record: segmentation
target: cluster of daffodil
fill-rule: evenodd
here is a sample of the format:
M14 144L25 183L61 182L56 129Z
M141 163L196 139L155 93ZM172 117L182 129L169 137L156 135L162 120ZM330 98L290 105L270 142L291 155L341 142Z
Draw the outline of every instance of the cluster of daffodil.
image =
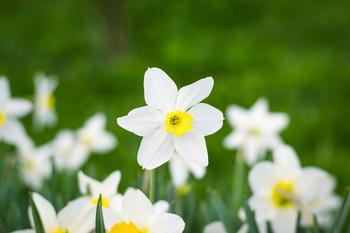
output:
M132 110L126 116L116 119L119 126L142 137L137 156L137 163L145 170L147 193L130 187L122 194L117 192L121 176L120 171L114 171L104 180L100 182L86 175L81 171L77 173L79 185L80 195L77 199L69 201L65 207L57 213L52 205L38 193L32 193L32 204L29 208L29 218L33 229L15 231L18 233L102 233L105 229L109 233L182 233L185 228L185 222L179 215L168 213L170 205L166 200L154 201L154 170L168 162L173 186L178 189L185 186L191 172L198 180L205 175L208 164L208 154L205 137L214 134L223 126L224 114L215 107L201 102L208 97L214 86L214 78L208 77L179 89L171 78L163 71L157 68L151 68L146 71L144 78L144 94L146 105ZM228 212L232 211L232 222L241 221L231 228L230 219L220 219L205 226L202 232L207 233L245 232L250 233L260 232L291 233L317 225L326 229L333 223L334 213L340 206L340 199L335 193L335 179L325 171L315 167L301 167L298 157L292 147L284 143L279 134L288 124L288 115L281 113L270 113L266 99L260 98L249 111L235 105L229 107L226 116L234 131L224 139L224 147L237 150L235 170L236 180L233 192L233 207L225 205ZM92 153L103 153L116 147L116 138L105 130L106 118L102 113L96 114L86 121L83 127L75 131L63 129L51 143L38 147L34 145L17 119L31 112L32 104L27 100L11 98L6 78L0 78L0 138L9 143L16 145L18 152L19 169L25 183L36 190L40 190L43 180L50 176L52 164L58 171L65 170L77 171ZM53 125L56 121L54 91L57 85L56 80L39 73L35 79L37 93L34 106L34 123L37 128ZM252 194L244 205L242 190L246 179ZM248 177L244 174L244 167L250 167ZM272 151L272 160L268 160L267 153ZM202 230L201 226L196 227Z

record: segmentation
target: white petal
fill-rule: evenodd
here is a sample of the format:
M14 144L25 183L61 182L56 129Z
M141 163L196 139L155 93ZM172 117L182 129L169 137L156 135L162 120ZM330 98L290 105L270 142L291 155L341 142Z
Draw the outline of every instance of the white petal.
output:
M280 175L282 175L284 179L293 179L299 175L301 171L301 168L300 163L298 157L296 153L291 146L284 145L275 149L273 153L273 159L275 164L278 169Z
M209 96L214 84L214 81L212 77L208 77L206 78L200 79L200 80L194 83L181 88L178 93L177 99L176 102L176 109L184 111L186 111L192 106L200 102Z
M33 193L32 197L36 207L39 213L45 232L51 232L57 227L57 223L56 214L54 207L52 206L50 202L49 202L43 197L37 193Z
M260 197L253 195L249 200L249 205L251 209L255 212L256 221L259 223L264 223L268 220L269 220L273 219L275 212L275 208L272 203L270 197Z
M244 136L244 135L238 132L231 132L224 140L224 146L229 149L237 148L241 146L243 144Z
M222 112L219 110L215 108L210 105L202 103L201 103L194 105L188 112L193 118L193 122L191 122L193 129L199 132L204 136L210 135L216 132L222 127L224 118Z
M14 118L22 117L29 113L32 109L32 103L29 101L23 99L13 98L7 102L6 107L7 114L11 117L16 117Z
M169 134L162 128L149 135L144 137L141 142L137 157L139 165L146 169L151 170L167 162L170 158L174 152L174 148L173 135Z
M126 192L123 198L123 209L124 213L126 213L128 218L140 228L146 227L150 217L152 217L155 213L155 211L152 204L144 194L139 190L129 188Z
M269 119L267 123L269 124L269 128L274 132L277 133L284 129L288 124L289 122L289 118L287 114L283 113L270 113L269 115Z
M115 195L117 192L118 187L120 182L121 176L121 172L119 171L113 171L102 183L102 190L103 188L102 194L108 197Z
M260 140L253 139L249 138L250 139L247 139L243 145L242 150L245 159L248 165L251 166L257 162L259 158L264 157L266 152L265 149Z
M0 103L4 103L5 102L9 99L11 95L9 86L8 79L4 76L0 76Z
M168 202L163 200L160 200L156 202L153 206L156 213L165 213L169 210L169 206L170 206Z
M101 183L98 181L86 175L81 171L79 171L78 176L79 189L81 193L81 194L85 195L88 194L88 191L91 191L91 194L89 194L93 197L97 196L101 193L100 190Z
M275 216L273 220L271 221L273 230L276 233L295 233L296 231L296 226L297 212L292 210L288 211L279 211Z
M270 162L260 162L254 166L250 172L248 177L249 183L251 189L254 194L264 196L268 196L271 192L273 186L276 182L278 178L278 173L277 173L274 165Z
M17 230L10 233L35 233L37 232L33 229L25 229L23 230Z
M157 109L166 114L167 113L174 110L176 100L177 92L177 87L173 80L168 76L165 72L158 68L151 68L146 71L144 78L144 90L145 100L148 105L153 107Z
M97 137L93 139L90 146L91 146L91 150L96 153L105 153L115 148L117 144L117 140L115 136L108 132L104 131L97 134L96 135Z
M150 225L150 232L155 233L182 233L184 229L185 225L185 224L181 217L178 216L174 214L164 213L162 214L156 214L152 219Z
M204 137L194 132L188 132L183 135L179 137L175 137L174 140L175 144L175 148L179 155L183 157L183 158L193 162L199 166L204 167L208 166L208 154L206 144Z
M255 115L260 115L264 114L268 112L268 103L266 99L262 97L263 98L259 98L252 107L251 110L252 114Z
M0 129L0 138L2 137L4 141L8 142L6 143L14 144L18 146L26 140L27 135L25 129L21 123L19 121L15 120L7 120L5 124Z
M226 230L222 222L218 221L214 222L213 222L205 226L203 233L226 233Z
M169 163L170 172L172 180L173 185L176 187L177 187L181 186L185 184L188 178L188 174L189 175L187 166L185 162L185 160L175 153L172 157Z
M228 121L232 127L239 127L243 125L246 125L247 119L248 114L246 110L241 107L237 105L231 105L227 108L227 112L226 114Z
M145 106L143 107L137 108L129 112L127 116L121 117L117 119L117 122L119 126L123 128L140 136L146 136L148 135L163 125L164 125L164 117L162 113L150 106Z
M186 159L186 163L188 167L188 168L193 175L198 179L199 179L203 178L206 172L206 168L198 165L198 164L195 163L191 161L187 160Z

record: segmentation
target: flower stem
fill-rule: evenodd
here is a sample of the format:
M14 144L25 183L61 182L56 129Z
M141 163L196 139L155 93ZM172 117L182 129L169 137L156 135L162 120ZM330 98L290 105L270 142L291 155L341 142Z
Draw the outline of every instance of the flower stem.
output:
M156 202L155 201L156 187L156 170L154 169L149 171L150 175L149 180L149 198L152 203Z
M243 194L244 188L244 181L245 175L244 177L245 171L245 167L243 155L241 151L242 150L238 150L236 155L234 167L233 180L233 189L232 193L233 195L232 202L233 208L235 215L238 214L239 209L242 205Z

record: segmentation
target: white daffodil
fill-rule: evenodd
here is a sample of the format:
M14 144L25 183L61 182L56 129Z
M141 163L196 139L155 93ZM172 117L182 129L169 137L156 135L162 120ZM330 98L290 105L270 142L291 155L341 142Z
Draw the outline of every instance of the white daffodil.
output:
M193 162L186 159L186 158L179 156L176 152L171 158L169 162L170 173L171 175L173 185L177 188L181 187L186 184L190 171L197 179L200 179L205 175L206 169L200 166Z
M203 233L225 233L227 232L222 222L218 221L214 222L213 222L205 226Z
M107 231L109 233L131 232L136 233L182 233L185 226L184 222L181 217L174 214L166 213L157 211L152 204L144 194L139 190L132 189L128 189L123 197L122 202L122 213L114 216L114 221L110 221L111 218L105 218L105 223Z
M34 125L38 128L43 128L49 126L55 125L57 120L55 108L55 101L54 92L57 87L58 82L56 78L47 76L43 73L39 73L35 75L35 101L34 116L33 114L34 120Z
M77 140L75 132L68 130L63 130L59 132L56 138L52 144L52 152L56 168L59 170L68 170L75 171L81 167L88 158L88 154L85 147L80 146Z
M249 182L253 195L249 200L249 204L256 214L256 218L258 223L264 224L267 220L271 222L274 232L281 233L295 232L295 225L298 211L300 210L302 214L302 221L304 225L312 224L314 213L321 221L319 224L325 223L327 219L327 214L334 210L334 207L338 206L339 200L334 193L335 181L330 175L318 168L311 167L301 168L298 158L293 149L287 146L282 146L275 149L273 156L273 162L261 162L254 166L249 175Z
M78 130L77 135L77 139L79 144L89 153L104 153L109 151L116 147L117 143L117 140L115 136L107 131L106 130L106 118L105 114L101 113L97 113L87 120L82 128Z
M270 113L268 109L268 103L264 98L260 98L253 106L250 110L246 110L236 105L229 106L227 112L227 117L230 125L236 129L229 135L225 138L224 143L225 147L231 149L236 148L242 151L244 157L247 163L250 165L254 164L259 158L265 155L266 150L275 148L283 143L279 135L280 131L286 127L289 121L289 119L287 115L283 113Z
M10 88L9 87L8 80L4 76L0 76L0 140L3 140L8 143L13 144L17 144L19 139L25 135L25 130L21 123L17 120L26 115L30 112L32 108L32 104L28 101L24 99L16 98L11 98Z
M23 182L27 185L33 189L37 190L41 189L43 182L47 178L51 175L51 169L50 154L51 150L47 145L36 148L33 144L29 138L20 144L21 145L18 150L18 158L17 156L18 164L18 168L20 172Z
M94 228L94 221L86 221L86 212L84 212L84 207L76 204L78 203L71 203L64 207L57 215L53 206L43 197L37 193L33 193L33 201L39 213L40 218L43 225L44 231L46 233L87 233L91 232ZM36 231L33 229L28 229L24 230L14 231L17 233L31 233ZM34 228L34 224L33 219L32 212L33 211L29 210L30 216L29 216L32 227Z
M151 170L169 161L175 151L182 157L202 167L208 166L208 155L204 137L214 133L222 127L223 121L223 114L217 109L209 105L200 102L208 97L213 87L214 82L211 77L202 79L190 85L184 87L179 90L171 78L164 72L157 68L151 68L146 71L144 79L144 95L147 106L134 109L126 116L117 119L118 124L123 128L136 134L143 137L138 153L138 162L143 168Z

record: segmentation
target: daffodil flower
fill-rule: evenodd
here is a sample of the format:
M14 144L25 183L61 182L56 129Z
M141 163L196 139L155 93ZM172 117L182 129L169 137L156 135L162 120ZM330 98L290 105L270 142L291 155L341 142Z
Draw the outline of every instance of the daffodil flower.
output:
M50 146L46 145L36 148L31 141L30 143L28 138L28 142L22 141L21 145L18 151L18 158L17 156L18 164L18 168L20 172L23 182L28 186L35 190L40 190L45 179L51 176L51 166L50 157L51 153Z
M298 211L300 210L302 214L302 223L309 226L313 221L313 213L318 217L320 226L325 223L325 217L330 214L339 203L339 199L334 193L335 182L333 177L320 169L315 167L302 168L296 154L292 148L287 146L281 146L274 150L273 158L273 162L261 162L255 165L249 174L249 184L254 195L248 200L251 207L255 212L257 221L263 227L265 227L265 222L270 220L274 232L281 233L295 232L295 225Z
M56 78L47 76L43 73L39 73L34 76L35 82L35 99L34 116L33 114L34 120L34 124L38 129L42 128L55 125L57 121L57 118L55 108L56 100L55 102L54 92L57 87L58 82Z
M203 233L227 233L227 232L222 222L218 221L216 221L211 223L207 225L206 225L203 231Z
M106 130L106 118L105 114L101 113L96 113L86 121L83 127L77 131L77 138L79 145L89 153L104 153L109 151L116 147L117 143L116 137L111 133Z
M209 96L214 84L214 80L210 77L202 79L190 85L184 87L179 90L171 78L163 71L157 68L151 68L146 71L144 79L144 95L147 106L134 109L126 116L117 119L119 126L138 135L143 137L138 153L138 163L144 168L150 170L160 166L170 160L175 151L182 157L202 167L208 166L208 155L204 137L214 133L222 127L223 121L223 114L217 109L209 105L200 102Z
M184 158L175 153L171 158L169 162L170 173L171 175L173 185L177 188L179 188L186 184L190 172L198 179L200 179L205 175L206 169L196 164L195 163Z
M227 112L228 121L235 130L224 139L224 147L231 149L236 148L241 150L246 161L249 165L254 164L257 160L265 155L266 150L275 148L283 143L279 135L280 131L286 127L289 121L289 119L287 115L283 113L270 113L268 110L268 103L264 98L260 98L253 106L250 110L246 110L236 105L229 106Z
M109 217L106 218L105 221L106 228L108 233L118 233L122 232L143 233L182 233L185 226L184 222L181 217L174 214L166 213L157 211L150 201L148 199L140 190L132 189L128 189L124 195L122 201L122 213L115 215L114 219ZM110 221L111 218L114 221Z
M32 104L28 101L24 99L16 98L11 98L10 88L9 87L8 80L4 76L0 76L0 140L3 140L8 143L17 145L19 139L23 138L23 135L25 135L25 130L21 123L17 120L22 117L23 117L29 113L32 109Z
M77 203L70 203L60 211L56 215L56 212L54 208L49 201L48 201L38 193L33 193L32 197L36 207L38 210L41 221L43 225L44 231L46 233L87 233L91 232L94 228L94 222L86 221L86 216L83 210L82 206L77 205ZM12 233L35 233L35 229L28 229L24 230L19 230ZM29 210L29 216L32 227L34 228L33 216Z

